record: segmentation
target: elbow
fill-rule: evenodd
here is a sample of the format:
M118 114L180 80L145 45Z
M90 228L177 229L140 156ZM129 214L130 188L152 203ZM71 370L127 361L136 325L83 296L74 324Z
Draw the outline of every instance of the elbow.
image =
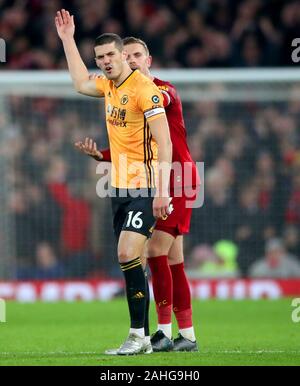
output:
M83 92L81 86L81 84L76 82L74 84L75 91L78 93L82 94Z
M76 91L77 92L81 94L84 94L85 92L85 84L87 80L88 79L82 78L80 79L73 79L73 84Z

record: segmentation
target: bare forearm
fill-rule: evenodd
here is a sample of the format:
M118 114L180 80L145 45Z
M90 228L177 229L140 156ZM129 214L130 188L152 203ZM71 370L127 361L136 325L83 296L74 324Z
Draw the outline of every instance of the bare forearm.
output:
M168 190L169 186L170 176L172 157L172 145L171 141L164 141L164 143L160 143L158 146L158 155L159 169L159 173L157 185L157 191L158 195L163 196L164 196L168 195Z
M153 120L148 123L153 136L156 141L158 148L158 157L159 167L158 166L159 173L157 181L156 179L157 191L157 195L162 196L168 196L168 192L170 176L171 165L172 159L172 145L170 137L169 128L167 120L165 114Z
M89 74L87 68L82 60L74 39L73 37L62 40L67 61L70 74L76 91L80 92L82 83L89 80Z

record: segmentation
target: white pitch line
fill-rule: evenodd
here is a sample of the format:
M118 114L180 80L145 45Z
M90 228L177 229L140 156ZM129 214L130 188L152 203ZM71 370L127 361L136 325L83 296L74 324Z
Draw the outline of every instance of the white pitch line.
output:
M85 355L96 354L100 354L100 352L72 352L58 351L56 352L0 352L0 358L2 354L3 355L5 356L8 355L62 355L60 354L67 355Z
M232 350L227 350L223 351L210 352L208 353L225 354L300 354L300 351L294 351L276 350L260 350L254 351L256 350L250 351Z

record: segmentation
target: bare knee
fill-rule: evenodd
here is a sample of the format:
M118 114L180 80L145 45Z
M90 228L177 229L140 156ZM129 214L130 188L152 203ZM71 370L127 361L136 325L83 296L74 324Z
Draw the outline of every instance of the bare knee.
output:
M167 255L168 251L163 248L162 248L160 244L155 242L149 242L147 248L147 257L155 257L163 255Z
M181 256L180 254L178 255L169 255L168 257L168 261L169 265L174 265L179 264L184 262L184 258L182 254Z
M118 259L120 263L125 263L130 261L140 256L135 256L133 249L129 248L120 248L118 251Z
M131 261L141 256L145 245L146 237L143 235L137 233L131 232L122 231L120 237L118 245L118 259L120 263L126 263Z
M178 236L172 246L169 252L168 257L168 261L170 266L182 263L184 261L183 242L183 236Z

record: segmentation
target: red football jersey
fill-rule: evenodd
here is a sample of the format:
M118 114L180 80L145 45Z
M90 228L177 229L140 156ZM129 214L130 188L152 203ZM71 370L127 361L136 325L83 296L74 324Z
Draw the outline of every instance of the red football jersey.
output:
M200 183L200 178L195 164L191 156L187 143L187 135L184 121L181 101L176 89L171 83L155 78L152 81L157 85L164 97L164 105L169 126L173 151L172 162L178 162L182 166L177 171L176 169L171 171L170 185L170 189L177 188L184 186L197 187Z

